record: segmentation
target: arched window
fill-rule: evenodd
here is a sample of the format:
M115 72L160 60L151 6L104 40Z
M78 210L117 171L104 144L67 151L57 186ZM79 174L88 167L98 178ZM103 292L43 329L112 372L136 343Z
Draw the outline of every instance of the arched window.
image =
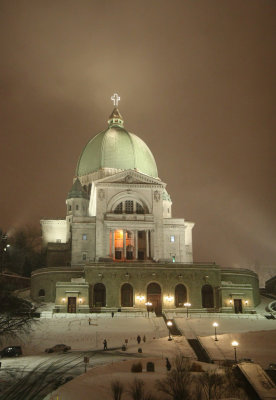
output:
M152 303L152 309L158 316L162 315L162 306L161 289L160 285L156 283L150 283L147 288L147 301Z
M175 307L184 307L184 303L188 302L187 301L187 292L186 287L182 284L178 284L175 288Z
M40 297L44 297L45 295L45 290L44 289L40 289L38 295Z
M121 290L121 306L124 307L133 307L133 289L131 285L127 283L126 283L122 285Z
M139 214L144 214L145 212L143 205L137 202L135 202L132 200L126 200L126 201L119 203L114 210L114 213L117 214L123 214L121 213L132 214L134 213Z
M119 203L116 207L114 211L114 213L118 214L122 214L123 210L123 203L121 203L123 202Z
M202 295L202 307L205 308L213 308L214 306L214 295L212 286L208 284L207 284L203 286L201 291Z
M97 283L94 287L94 306L97 307L105 307L106 303L106 290L105 286L101 283Z
M133 214L133 201L131 200L126 200L125 203L125 213L128 214Z
M137 203L136 204L136 213L139 214L144 214L144 209L141 204Z

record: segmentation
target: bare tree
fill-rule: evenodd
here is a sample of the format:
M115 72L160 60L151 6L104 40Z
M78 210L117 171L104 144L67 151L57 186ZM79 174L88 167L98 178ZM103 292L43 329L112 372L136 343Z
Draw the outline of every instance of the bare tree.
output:
M124 387L122 383L120 381L116 380L111 382L111 388L112 396L113 400L121 400L123 392L124 392Z
M66 356L57 358L54 362L45 361L41 363L32 370L27 372L23 371L21 376L13 376L12 383L0 392L0 400L43 400L46 395L57 389L58 386L65 382L64 376L70 372L70 371L83 364L83 357L77 356L70 357Z
M34 322L39 322L36 319L36 308L28 301L15 296L9 292L5 291L3 287L0 287L0 345L3 341L4 337L7 338L11 337L16 338L24 333L28 333L31 329Z
M200 376L199 383L202 388L202 392L204 393L205 397L206 400L216 400L220 398L222 393L223 393L223 387L225 380L224 376L222 374L215 372L211 372L207 371L209 372L205 372Z
M247 394L246 393L246 387L243 380L238 377L235 373L233 368L226 368L225 371L225 379L224 392L224 396L229 396L236 397L243 400L247 400L248 398Z
M182 355L177 355L174 361L172 370L168 372L166 378L162 380L158 380L156 385L158 390L170 396L174 400L185 400L192 399L191 390L191 386L192 378L190 370L191 366L188 359Z
M25 276L30 276L32 270L39 268L44 265L45 261L44 258L44 254L42 254L42 247L41 232L39 228L35 226L28 225L10 233L8 238L10 246L6 254L6 261L5 266L10 270Z
M148 394L145 390L143 381L139 379L135 379L131 385L130 384L130 389L128 392L130 393L132 400L156 400L156 399L149 391Z

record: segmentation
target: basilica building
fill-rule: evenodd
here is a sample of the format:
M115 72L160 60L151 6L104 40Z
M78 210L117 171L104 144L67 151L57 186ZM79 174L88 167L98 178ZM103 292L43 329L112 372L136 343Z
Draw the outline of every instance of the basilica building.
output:
M107 128L92 138L84 148L79 158L72 187L67 196L66 203L67 211L65 219L45 219L41 220L43 242L47 256L47 267L33 272L32 277L31 294L34 301L55 302L54 312L75 313L122 311L140 312L150 308L159 316L164 311L183 312L189 303L191 311L210 312L254 312L254 307L259 303L258 278L253 271L238 269L224 269L215 264L193 263L192 232L194 223L182 218L173 218L172 213L172 201L165 184L159 177L155 159L145 142L124 127L124 121L118 109L119 96L115 93L112 97L114 108L108 120Z

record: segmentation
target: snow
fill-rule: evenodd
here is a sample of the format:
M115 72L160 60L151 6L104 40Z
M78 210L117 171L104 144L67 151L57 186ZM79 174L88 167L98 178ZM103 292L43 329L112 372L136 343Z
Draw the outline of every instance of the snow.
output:
M109 347L121 348L127 338L128 343L127 352L120 352L126 361L114 362L115 358L111 355L105 358L107 365L95 366L91 368L92 362L86 374L81 375L59 388L52 398L62 400L69 400L79 398L83 400L104 399L111 399L110 382L118 378L126 386L136 378L143 379L153 392L156 379L160 379L166 374L165 363L165 357L173 358L177 353L181 352L192 360L197 360L186 339L198 337L211 357L218 360L229 359L234 359L234 352L230 342L236 339L239 343L237 354L237 358L250 358L259 363L263 368L276 361L276 348L275 344L276 330L276 320L268 320L263 315L268 301L264 301L258 308L259 314L255 315L197 314L191 314L187 319L185 313L181 315L168 314L167 317L173 317L184 336L176 337L172 341L168 341L168 330L163 319L155 317L150 313L150 317L128 313L116 313L113 319L110 314L93 314L81 315L55 314L53 318L49 304L42 309L46 318L39 319L30 334L22 337L20 343L9 340L8 345L21 343L25 361L31 366L39 362L41 353L47 348L59 343L63 343L72 347L72 351L85 351L103 348L103 341L106 337ZM140 373L130 373L132 363L138 361L137 356L142 357L144 371ZM145 371L147 361L154 361L156 371L152 373ZM214 329L212 324L215 320L219 325L217 329L218 341L214 341ZM138 333L141 337L146 336L146 343L141 342L139 347L136 340ZM204 368L213 369L219 367L215 364L205 364ZM138 354L138 347L142 348L142 354ZM159 392L158 399L163 400L162 396ZM10 359L7 363L14 362ZM91 325L88 324L91 317ZM47 400L52 399L48 395Z
M276 389L274 384L269 377L265 374L263 370L258 364L246 363L245 362L238 365L240 369L246 377L248 381L252 384L254 388L262 400L271 400L276 399Z

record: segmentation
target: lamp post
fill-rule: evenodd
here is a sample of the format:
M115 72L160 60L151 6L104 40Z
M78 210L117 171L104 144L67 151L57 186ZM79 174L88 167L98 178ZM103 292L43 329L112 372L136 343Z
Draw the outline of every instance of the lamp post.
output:
M169 336L168 341L171 341L172 339L170 332L170 328L173 324L172 321L167 321L168 330L169 332Z
M187 302L185 303L184 304L185 308L186 306L187 312L187 319L188 317L188 310L191 305L191 303Z
M237 356L236 351L239 344L237 341L233 341L231 344L234 350L235 359L235 363L237 363Z
M214 321L213 326L215 330L215 341L218 341L216 329L217 328L219 324L216 322L215 323Z
M147 306L148 319L149 318L149 314L150 308L152 305L152 303L148 301L144 304Z

